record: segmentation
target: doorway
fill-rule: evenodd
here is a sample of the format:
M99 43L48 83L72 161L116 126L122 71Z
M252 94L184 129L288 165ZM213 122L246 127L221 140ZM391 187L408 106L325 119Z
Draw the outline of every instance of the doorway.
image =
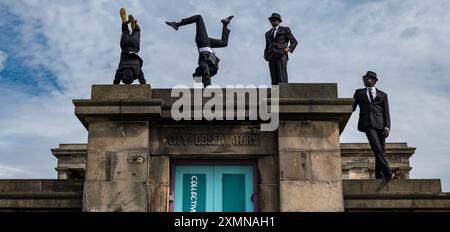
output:
M171 203L171 211L180 212L253 212L256 208L256 200L255 196L256 184L255 165L250 162L244 162L240 161L230 162L213 161L199 163L194 161L188 162L175 163L172 168Z

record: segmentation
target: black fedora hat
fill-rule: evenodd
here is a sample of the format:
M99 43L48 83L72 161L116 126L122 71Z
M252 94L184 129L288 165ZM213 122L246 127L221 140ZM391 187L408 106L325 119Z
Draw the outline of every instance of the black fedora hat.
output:
M280 21L281 23L282 21L280 14L276 13L272 13L272 15L268 18L269 20L276 19Z
M372 71L368 71L366 75L363 76L363 78L372 78L378 81L377 75L376 73Z

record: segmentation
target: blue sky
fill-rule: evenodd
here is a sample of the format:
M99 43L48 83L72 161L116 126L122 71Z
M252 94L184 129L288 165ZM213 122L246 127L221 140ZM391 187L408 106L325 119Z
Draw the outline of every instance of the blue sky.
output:
M412 159L412 178L441 178L445 191L450 191L450 123L450 38L450 1L444 0L417 1L413 0L316 0L294 1L241 0L219 1L202 0L128 1L1 0L0 8L0 178L56 178L55 161L48 150L62 143L86 143L87 133L73 114L72 98L89 98L91 84L111 84L119 58L120 20L117 10L123 6L136 17L142 29L141 55L145 61L144 70L147 80L155 88L172 87L177 84L193 85L191 76L197 57L193 39L194 27L185 27L175 32L164 24L164 20L173 20L199 13L204 16L210 36L219 37L221 30L220 19L231 14L235 16L231 25L229 48L215 50L221 60L221 69L213 82L218 85L235 84L269 85L270 81L267 65L262 58L264 46L264 32L269 29L267 18L272 12L279 12L283 18L283 24L289 26L299 41L299 47L290 57L288 69L290 82L338 82L339 97L352 97L354 90L361 87L361 76L368 70L375 70L380 76L378 87L389 94L392 118L392 132L387 142L405 142L418 149ZM341 142L366 142L365 136L356 130L357 115L354 114L341 137Z

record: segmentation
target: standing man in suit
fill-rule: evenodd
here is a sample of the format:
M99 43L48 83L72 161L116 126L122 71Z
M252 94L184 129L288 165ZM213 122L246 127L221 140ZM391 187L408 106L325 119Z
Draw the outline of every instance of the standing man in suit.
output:
M287 65L288 59L288 52L293 52L297 45L297 40L293 35L289 27L283 27L279 25L282 21L281 17L278 13L274 13L268 18L272 26L272 29L265 33L266 44L264 52L264 58L269 64L272 85L277 85L280 83L288 83Z
M375 173L376 179L392 180L395 175L391 170L388 163L385 158L385 140L389 135L390 129L391 127L389 110L388 95L382 91L375 88L375 85L378 80L376 72L368 71L366 75L363 78L365 88L356 90L354 95L353 112L359 104L360 114L358 125L358 130L365 133L370 144L375 157Z
M132 84L137 78L140 84L146 84L143 71L142 72L143 61L138 54L140 47L140 28L137 24L137 22L132 15L128 15L128 22L126 16L126 10L123 8L120 9L120 14L122 22L122 31L120 43L121 50L120 62L118 68L116 72L115 77L113 84L120 84L121 80L125 84ZM128 25L130 23L132 31L131 34Z
M228 27L233 16L230 16L226 18L221 20L223 25L222 30L222 34L221 39L209 38L203 19L201 15L195 15L188 18L183 19L179 22L167 22L165 23L173 28L173 29L178 30L179 27L190 24L196 24L196 33L195 40L199 53L198 66L195 70L193 74L194 81L198 79L196 78L200 78L205 88L211 84L211 78L217 74L218 68L218 64L220 60L215 54L212 48L218 48L227 47L230 31Z

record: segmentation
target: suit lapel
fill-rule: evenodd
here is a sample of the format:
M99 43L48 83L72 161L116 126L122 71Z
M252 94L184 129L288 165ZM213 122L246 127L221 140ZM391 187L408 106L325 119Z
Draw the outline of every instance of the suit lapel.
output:
M369 104L370 104L370 100L367 94L367 90L365 87L361 92L363 96L362 96L365 101Z
M380 92L377 88L376 91L377 94L374 100L374 102L378 99L379 99L381 95L381 90Z
M268 31L267 36L269 39L269 41L273 41L274 39L272 35L272 29Z

